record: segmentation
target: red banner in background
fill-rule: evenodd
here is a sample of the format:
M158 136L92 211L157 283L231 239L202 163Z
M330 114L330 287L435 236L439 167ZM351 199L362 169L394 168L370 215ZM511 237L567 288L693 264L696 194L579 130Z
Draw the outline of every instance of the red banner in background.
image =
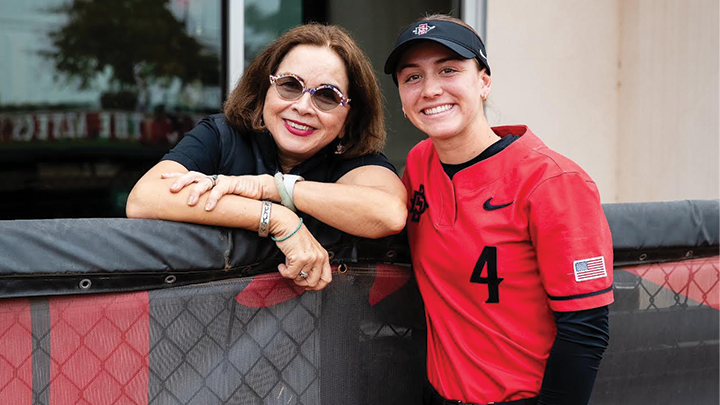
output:
M0 143L39 143L80 140L103 141L112 140L141 143L151 145L175 145L182 135L194 127L199 118L186 114L177 116L166 114L147 115L132 111L104 110L106 111L64 111L0 114Z

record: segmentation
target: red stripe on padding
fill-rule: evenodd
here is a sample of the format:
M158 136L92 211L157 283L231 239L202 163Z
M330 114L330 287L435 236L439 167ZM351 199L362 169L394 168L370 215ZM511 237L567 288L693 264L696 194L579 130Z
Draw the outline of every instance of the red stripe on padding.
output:
M32 329L30 306L29 301L25 299L11 299L9 300L0 300L0 404L27 405L32 404Z
M376 274L375 279L369 293L369 303L372 307L399 289L410 280L411 272L410 268L399 266L380 263L376 265Z
M113 404L148 405L149 339L149 298L146 292L125 294L92 295L54 298L49 300L51 324L51 350L50 405L108 405Z
M242 305L253 308L261 308L273 306L299 296L305 291L304 287L296 285L293 280L282 277L279 273L270 273L256 276L250 282L236 297L236 301Z
M720 311L720 256L711 257L664 263L659 263L630 267L622 269L651 282L671 290L676 293L684 295L693 300Z

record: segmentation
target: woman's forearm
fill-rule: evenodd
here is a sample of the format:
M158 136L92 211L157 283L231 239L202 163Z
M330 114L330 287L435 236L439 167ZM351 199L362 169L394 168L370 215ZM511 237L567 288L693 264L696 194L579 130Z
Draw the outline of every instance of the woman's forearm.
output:
M242 184L242 177L249 177L251 186L256 180L264 198L279 202L280 198L272 176L221 176L216 187L210 190L211 182L198 173L182 180L176 175L170 178L162 178L163 173L187 173L187 169L175 162L165 160L152 168L137 184L129 196L126 211L129 218L151 218L257 230L262 201L233 194L244 194L246 187L239 187L244 192L240 193L235 189ZM297 209L337 229L360 237L377 238L400 232L404 227L407 214L405 188L393 172L381 167L374 166L357 168L349 172L335 183L325 183L309 181L301 181L295 184L293 196ZM297 216L279 204L275 204L272 226L275 222L297 222ZM208 206L207 201L219 189L226 188L230 187L215 197L213 202ZM280 227L279 232L291 226ZM180 185L171 189L173 183Z
M176 192L171 192L170 187L175 179L161 179L161 173L180 170L175 162L162 162L147 173L135 186L129 195L126 207L126 213L129 218L159 219L228 227L240 228L257 231L260 220L262 202L235 195L226 195L211 212L204 209L208 193L200 195L198 202L191 206L188 202L191 191L190 187L186 187ZM270 222L271 230L282 234L286 228L292 230L298 220L295 214L278 204L274 204Z
M307 181L303 181L296 183L293 195L295 204L298 209L339 230L358 236L370 238L377 238L397 233L404 228L407 215L407 209L405 201L405 190L402 184L392 172L388 171L391 176L376 182L377 186L366 185L373 183L372 176L367 176L362 180L353 182L362 184L332 183L323 183ZM347 181L356 176L352 175L341 180Z

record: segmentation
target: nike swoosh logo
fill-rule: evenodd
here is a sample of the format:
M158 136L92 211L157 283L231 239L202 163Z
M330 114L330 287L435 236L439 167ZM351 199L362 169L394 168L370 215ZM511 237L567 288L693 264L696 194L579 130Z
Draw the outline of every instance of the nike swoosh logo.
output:
M492 197L490 198L484 202L483 207L485 210L490 211L500 209L508 206L514 203L514 201L505 204L495 205L491 204Z

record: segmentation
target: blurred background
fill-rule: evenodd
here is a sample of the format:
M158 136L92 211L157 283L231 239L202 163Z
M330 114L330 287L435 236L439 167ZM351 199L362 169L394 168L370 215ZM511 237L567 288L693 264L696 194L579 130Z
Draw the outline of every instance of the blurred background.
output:
M287 29L307 21L329 22L347 27L372 60L384 91L389 138L385 153L402 172L407 151L424 136L402 117L396 86L381 72L384 61L402 27L427 13L442 12L464 19L479 31L486 43L494 80L488 115L492 125L526 123L545 143L579 163L597 181L604 202L621 202L719 198L720 194L719 54L720 12L717 0L585 0L581 1L479 0L160 0L6 0L0 3L0 136L0 219L99 217L124 216L125 199L136 180L204 116L220 111L225 97L241 75L244 66L267 44Z

